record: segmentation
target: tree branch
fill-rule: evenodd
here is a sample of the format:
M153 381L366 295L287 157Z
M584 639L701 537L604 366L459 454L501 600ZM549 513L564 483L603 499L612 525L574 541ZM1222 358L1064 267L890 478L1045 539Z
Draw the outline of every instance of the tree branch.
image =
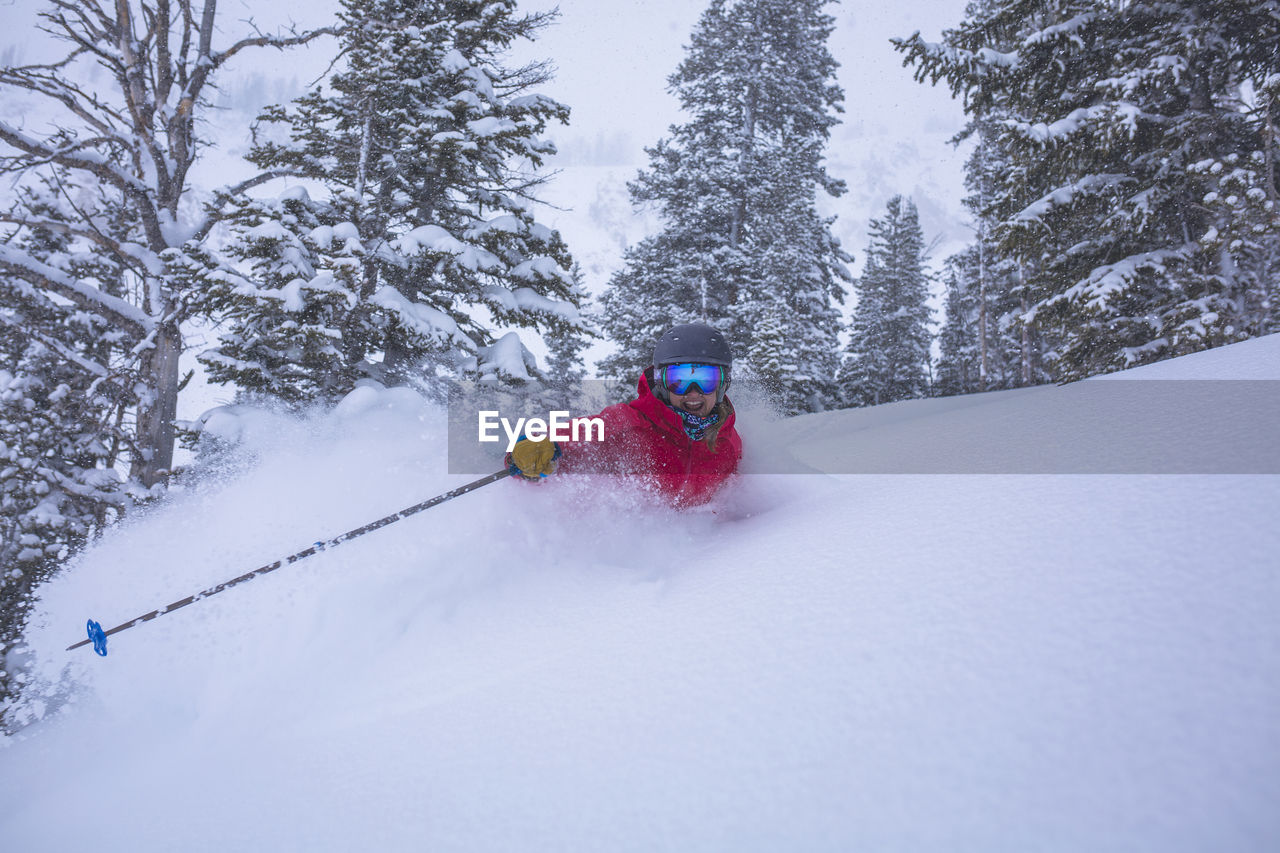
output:
M305 172L287 169L277 169L262 173L232 186L222 188L214 191L214 200L205 205L206 216L193 234L192 239L199 241L204 239L215 225L222 221L222 204L239 196L248 190L276 179L289 177L306 178Z
M87 240L108 251L123 265L130 268L141 277L145 277L148 273L147 269L134 266L135 263L145 265L145 261L126 249L120 242L108 237L95 228L87 229L76 228L69 224L61 221L26 218L0 213L0 223L8 223L31 229L41 229Z
M66 275L61 271L40 261L23 251L6 244L0 244L0 268L9 270L25 279L34 279L42 287L67 299L79 307L92 313L105 313L113 320L140 336L148 333L156 326L156 320L131 303L85 284Z
M136 178L112 166L104 160L88 156L75 156L75 152L84 147L82 143L60 148L55 148L25 135L19 130L0 120L0 140L21 151L38 158L71 168L86 170L113 186L133 195L146 197L148 188ZM95 141L118 141L107 137Z
M211 57L214 69L218 67L237 53L248 47L273 47L279 49L305 44L322 35L339 35L339 29L335 27L325 27L286 37L272 36L260 36L243 39L215 56Z
M0 70L0 86L8 86L25 89L59 102L70 112L102 135L112 135L118 132L110 120L123 124L123 117L93 96L87 94L60 76L39 73L32 67Z
M0 311L0 322L17 329L24 335L35 339L46 346L54 350L65 359L91 374L100 378L106 378L109 374L108 368L78 354L64 344L39 330L34 323L27 322L25 317L15 312L7 311Z
M62 13L45 12L40 15L57 29L40 25L39 29L58 39L70 41L79 46L75 53L84 52L94 56L116 76L123 72L119 57L107 52L103 46L111 43L114 24L96 5L90 3L72 4L54 1L55 7L68 11L79 21L78 25L73 25ZM100 26L96 26L86 15L86 7L98 13Z

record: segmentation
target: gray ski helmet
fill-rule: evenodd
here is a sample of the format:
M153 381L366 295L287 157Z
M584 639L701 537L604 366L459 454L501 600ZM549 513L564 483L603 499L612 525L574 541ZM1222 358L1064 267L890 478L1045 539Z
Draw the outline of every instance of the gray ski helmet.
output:
M660 337L654 348L653 359L657 390L661 399L668 400L666 388L660 377L660 368L665 365L689 362L722 366L724 370L724 379L716 394L717 403L723 399L729 383L729 373L732 362L732 354L728 341L722 333L705 324L694 323L674 326Z

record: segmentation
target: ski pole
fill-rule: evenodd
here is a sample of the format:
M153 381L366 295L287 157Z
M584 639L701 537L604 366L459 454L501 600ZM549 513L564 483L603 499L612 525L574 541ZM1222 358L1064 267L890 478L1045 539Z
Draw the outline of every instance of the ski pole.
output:
M102 656L106 655L106 637L164 615L257 577L321 552L502 479L512 474L509 470L503 470L467 484L327 540L317 542L308 548L150 612L105 631L93 620L87 621L88 637L66 648L71 651L92 643L95 651Z

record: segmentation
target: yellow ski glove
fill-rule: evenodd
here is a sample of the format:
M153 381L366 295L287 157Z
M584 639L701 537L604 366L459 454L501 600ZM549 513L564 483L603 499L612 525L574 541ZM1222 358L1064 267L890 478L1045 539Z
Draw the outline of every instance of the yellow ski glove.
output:
M561 454L560 448L553 442L546 439L535 441L522 437L507 456L507 465L512 474L519 475L531 480L547 477L556 470L558 460Z

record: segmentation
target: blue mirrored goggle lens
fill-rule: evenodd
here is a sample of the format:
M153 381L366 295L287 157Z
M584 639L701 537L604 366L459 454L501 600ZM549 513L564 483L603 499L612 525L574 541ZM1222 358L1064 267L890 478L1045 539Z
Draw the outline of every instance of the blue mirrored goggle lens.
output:
M713 395L721 385L723 373L721 366L694 364L676 364L663 367L663 384L671 394L682 395L687 393L695 384L703 394Z

